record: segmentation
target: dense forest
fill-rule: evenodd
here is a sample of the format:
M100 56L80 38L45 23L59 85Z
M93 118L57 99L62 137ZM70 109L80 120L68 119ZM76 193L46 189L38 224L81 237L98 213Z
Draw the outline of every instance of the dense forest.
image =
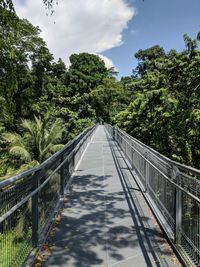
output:
M199 33L195 40L184 34L183 41L186 47L180 53L173 49L167 53L159 44L147 49L141 49L134 55L139 62L130 77L122 77L120 81L116 79L116 72L114 68L107 69L104 62L96 55L86 53L74 54L70 56L70 67L66 67L63 59L55 61L45 42L40 36L40 29L32 25L29 21L20 19L9 5L5 6L0 3L0 107L1 111L0 122L0 180L39 164L60 148L84 129L95 123L103 121L114 124L138 139L172 159L200 169L200 53L198 49Z

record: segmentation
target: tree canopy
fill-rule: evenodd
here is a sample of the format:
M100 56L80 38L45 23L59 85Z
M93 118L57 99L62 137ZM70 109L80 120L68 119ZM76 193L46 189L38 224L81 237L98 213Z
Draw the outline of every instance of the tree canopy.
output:
M27 167L43 161L52 153L74 137L85 128L98 121L104 121L117 125L136 138L174 160L200 168L200 69L199 65L200 59L200 52L198 48L198 43L200 39L200 33L195 40L184 34L185 50L178 52L173 49L168 52L158 45L145 49L140 49L135 55L138 63L131 76L122 77L120 81L115 78L116 72L113 68L107 69L104 62L99 56L87 53L74 54L70 55L70 64L68 69L61 58L56 61L44 41L39 35L40 29L32 25L29 21L19 18L15 12L11 0L2 0L0 4L0 104L1 111L0 124L0 176L6 177ZM43 1L48 5L54 3L51 1ZM57 137L55 127L60 130Z
M130 79L126 85L133 94L131 102L126 109L121 112L116 116L115 120L118 126L121 127L135 137L169 157L180 162L194 166L199 168L200 156L200 145L198 140L200 140L200 83L200 70L199 66L200 58L200 52L198 49L198 38L193 40L185 34L184 37L186 49L182 52L178 52L174 50L165 53L163 49L157 46L144 50L139 50L135 55L138 60L138 66L133 70L134 76Z

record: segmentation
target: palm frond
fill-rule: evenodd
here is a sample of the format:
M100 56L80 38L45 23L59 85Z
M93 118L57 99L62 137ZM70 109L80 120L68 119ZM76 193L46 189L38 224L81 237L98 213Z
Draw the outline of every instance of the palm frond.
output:
M28 120L24 119L26 120L22 120L21 125L22 128L26 130L33 136L35 135L35 128L32 122L33 121Z
M40 117L34 116L34 122L36 134L35 137L35 147L37 147L37 150L41 153L43 142L44 144L44 138L45 128L45 124L44 122Z
M18 134L16 133L3 133L2 136L5 141L11 144L18 144L23 143L22 137Z
M52 144L49 149L50 152L54 153L62 149L64 146L63 144Z
M61 139L63 130L61 127L61 122L60 120L56 120L54 124L51 127L46 137L46 145L50 145L49 144L57 142Z
M14 145L16 146L11 146L10 150L9 151L11 155L14 155L20 157L22 159L27 160L25 161L29 161L31 160L31 156L29 152L25 147L21 146Z
M46 157L62 148L63 146L62 144L58 144L60 139L61 139L63 130L61 120L57 120L52 124L48 127L50 122L48 116L43 120L39 117L34 116L34 121L26 120L22 120L21 126L24 130L23 137L16 133L10 133L4 134L4 138L9 144L9 153L18 157L25 162L29 162L34 159L41 163Z
M42 132L43 124L43 123L40 117L34 116L35 124L38 132Z
M20 166L19 172L22 172L29 169L39 165L41 163L37 162L39 161L33 160L31 162L24 164Z
M62 144L54 144L50 143L49 145L44 148L41 152L41 159L44 160L48 157L46 156L48 156L58 151L64 147L64 145Z

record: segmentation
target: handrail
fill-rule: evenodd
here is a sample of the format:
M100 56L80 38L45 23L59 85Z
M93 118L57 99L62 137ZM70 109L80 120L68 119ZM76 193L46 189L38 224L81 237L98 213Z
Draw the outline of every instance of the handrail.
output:
M181 169L186 171L190 171L197 175L200 175L200 170L196 168L192 167L188 165L183 164L168 158L154 149L148 146L137 139L133 137L117 127L115 127L119 132L123 132L122 133L133 141L134 141L142 147L144 147L146 148L153 153L160 159L161 158L169 163L174 165Z
M186 190L182 187L172 180L160 170L150 161L135 148L134 147L130 145L130 148L134 149L145 161L161 174L170 184L175 185L173 186L179 189L189 196L195 200L200 204L200 198L196 197L194 194L192 194ZM200 181L197 180L197 179L195 179L197 183L199 183L200 185ZM126 142L128 143L125 138L122 137L125 141ZM190 176L189 178L191 178Z
M7 179L0 182L0 189L14 182L27 176L40 170L44 168L54 160L67 150L73 142L74 142L79 138L85 134L90 128L88 128L86 129L76 137L73 141L69 141L65 146L58 151L52 155L42 163L39 165L29 169L12 177L8 178Z
M72 151L64 161L52 172L50 176L47 177L43 183L23 199L17 204L13 207L7 212L1 216L0 217L0 223L1 223L11 215L19 208L28 200L42 189L50 180L55 173L61 168L71 155L73 151Z
M200 266L200 179L200 170L185 165L172 160L168 158L129 135L121 129L105 124L107 130L113 139L119 146L130 164L135 178L146 199L153 211L156 217L169 239L172 245L180 256L186 266Z
M17 266L21 267L25 262L29 254L34 251L34 256L45 239L46 234L54 214L58 209L60 201L64 195L64 189L69 185L70 177L79 161L97 125L91 127L86 129L74 139L68 143L60 150L54 154L40 165L23 172L5 180L0 182L0 266L6 267L13 266Z

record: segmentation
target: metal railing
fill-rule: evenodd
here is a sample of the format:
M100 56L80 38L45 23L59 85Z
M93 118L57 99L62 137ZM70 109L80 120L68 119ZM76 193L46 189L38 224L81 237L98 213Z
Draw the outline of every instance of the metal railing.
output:
M4 181L0 182L0 267L20 267L24 265L30 253L35 254L38 248L44 241L50 224L59 206L60 201L70 177L74 170L95 128L95 126L85 130L73 140L69 142L65 147L53 155L43 163L36 167L8 179Z
M131 165L141 189L165 232L170 240L172 244L186 264L186 266L200 266L200 179L200 170L198 170L171 160L132 137L123 131L108 124L106 124L106 129L117 143L125 155Z

